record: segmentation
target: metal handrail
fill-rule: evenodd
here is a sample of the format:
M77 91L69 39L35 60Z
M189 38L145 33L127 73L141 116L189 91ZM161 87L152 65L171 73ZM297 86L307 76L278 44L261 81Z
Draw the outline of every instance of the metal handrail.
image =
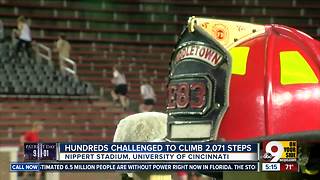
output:
M77 67L75 61L69 58L64 57L63 60L63 61L68 63L71 64L72 68L68 67L69 66L64 66L63 69L67 72L71 74L76 77L77 75ZM64 62L63 64L65 64Z
M0 40L3 40L4 38L4 32L3 23L0 19Z
M39 49L38 54L38 56L42 58L43 59L47 60L50 65L53 66L52 59L52 53L51 49L43 44L39 43L37 45ZM41 49L47 52L47 54L42 53L40 50Z

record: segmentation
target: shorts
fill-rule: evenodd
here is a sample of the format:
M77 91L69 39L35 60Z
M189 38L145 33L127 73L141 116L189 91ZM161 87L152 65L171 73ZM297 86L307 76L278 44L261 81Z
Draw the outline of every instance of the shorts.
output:
M154 105L155 103L156 102L152 99L144 99L144 104L147 105Z
M114 90L117 95L124 95L124 97L127 93L128 92L128 88L126 84L119 84L121 85L117 85Z

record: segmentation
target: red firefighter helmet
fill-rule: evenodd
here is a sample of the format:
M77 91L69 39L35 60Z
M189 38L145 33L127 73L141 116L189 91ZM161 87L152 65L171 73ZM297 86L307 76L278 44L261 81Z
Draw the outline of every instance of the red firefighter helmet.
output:
M258 25L247 23L193 17L189 19L188 27L182 34L172 55L168 89L168 134L167 139L172 141L189 140L215 140L221 138L228 141L249 140L259 140L276 138L293 139L320 138L320 43L308 35L298 30L281 25Z

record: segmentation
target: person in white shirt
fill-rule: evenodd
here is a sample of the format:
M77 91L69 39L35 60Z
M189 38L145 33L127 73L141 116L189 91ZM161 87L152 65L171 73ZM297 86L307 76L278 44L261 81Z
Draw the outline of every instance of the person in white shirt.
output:
M127 98L128 88L126 79L125 75L121 70L120 66L119 65L115 65L113 68L113 77L111 81L115 86L114 90L111 91L111 95L113 99L114 104L115 103L119 100L123 109L125 110L128 108L129 104L129 99Z
M153 110L153 106L155 105L156 100L156 96L153 88L150 84L147 79L143 79L140 88L141 95L143 100L143 104L141 104L139 108L140 110L140 112L149 112Z
M16 31L16 35L18 38L18 40L14 54L14 56L18 55L19 52L23 50L27 52L28 57L30 58L32 53L32 46L31 44L32 40L31 35L31 31L29 26L24 16L20 16L17 20L17 24L18 30Z
M55 47L55 51L57 51L59 55L59 64L61 72L64 72L64 68L65 66L64 62L64 58L69 58L70 56L71 46L70 44L66 39L65 35L59 35L58 40L56 42Z

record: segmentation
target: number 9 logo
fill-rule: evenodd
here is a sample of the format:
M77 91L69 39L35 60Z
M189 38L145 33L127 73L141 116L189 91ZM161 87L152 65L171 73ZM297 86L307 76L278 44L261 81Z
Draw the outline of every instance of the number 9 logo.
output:
M284 149L281 143L277 141L272 141L268 142L268 143L265 148L266 153L270 153L273 157L270 162L279 162L277 161L281 158L283 151L284 153Z

